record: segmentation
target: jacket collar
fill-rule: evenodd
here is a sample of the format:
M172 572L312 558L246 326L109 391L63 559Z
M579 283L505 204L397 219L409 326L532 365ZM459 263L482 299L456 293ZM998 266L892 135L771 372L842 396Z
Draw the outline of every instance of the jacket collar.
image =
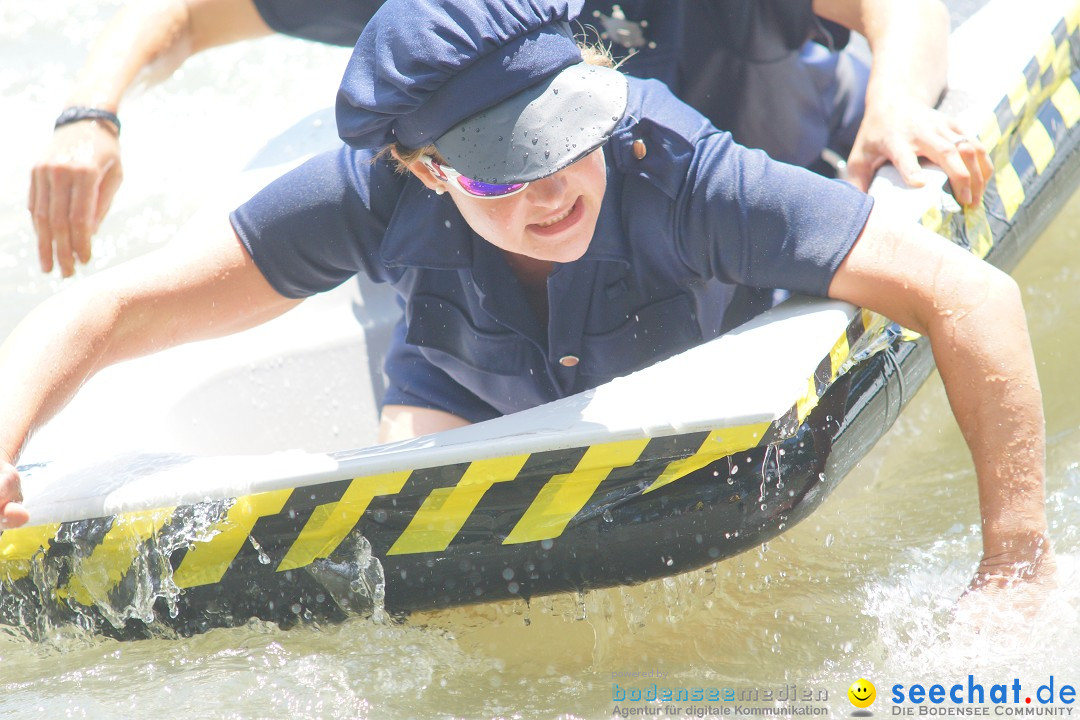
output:
M385 231L380 250L383 263L388 267L416 267L432 269L459 269L472 267L473 262L472 247L475 234L462 217L449 197L436 195L414 177L410 177L404 184L396 206Z

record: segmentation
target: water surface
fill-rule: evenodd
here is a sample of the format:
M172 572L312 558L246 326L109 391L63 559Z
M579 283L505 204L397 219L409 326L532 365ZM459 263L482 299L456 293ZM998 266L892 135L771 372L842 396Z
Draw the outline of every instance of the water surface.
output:
M884 698L893 683L952 683L973 673L988 685L1018 678L1032 689L1053 674L1062 682L1080 683L1080 594L1073 560L1080 543L1080 416L1074 358L1080 349L1080 229L1080 196L1073 199L1015 273L1022 286L1045 394L1048 437L1048 509L1066 584L1036 620L976 635L951 627L952 611L980 556L974 472L935 375L887 436L811 518L766 546L699 572L638 587L433 613L401 622L357 619L338 626L282 630L258 623L186 639L163 639L123 644L65 632L39 645L0 635L0 717L146 718L183 716L224 718L609 717L614 683L633 686L798 688L827 689L835 715L851 713L843 692L860 676L872 680ZM210 53L122 110L127 181L95 246L91 273L165 242L180 224L216 195L206 169L243 166L269 138L308 112L331 104L345 52L278 38ZM0 7L0 91L5 111L0 199L0 337L39 301L67 283L40 275L25 203L29 167L44 146L83 48L119 3L9 0ZM653 673L628 682L612 673Z

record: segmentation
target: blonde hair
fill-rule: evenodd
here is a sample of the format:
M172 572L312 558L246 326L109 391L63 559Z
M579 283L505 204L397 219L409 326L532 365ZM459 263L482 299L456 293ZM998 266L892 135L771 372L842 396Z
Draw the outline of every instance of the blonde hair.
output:
M424 155L430 156L441 164L446 164L434 145L430 145L417 149L407 149L399 143L395 142L382 148L371 162L375 162L389 155L392 159L397 173L406 174L410 172L409 167L412 163L417 162Z
M433 143L419 149L409 149L396 142L382 148L372 161L377 161L389 155L393 159L397 173L405 174L409 173L409 165L418 161L424 155L430 156L442 164L446 164ZM579 42L583 60L587 64L603 67L614 68L616 64L609 49L601 45Z

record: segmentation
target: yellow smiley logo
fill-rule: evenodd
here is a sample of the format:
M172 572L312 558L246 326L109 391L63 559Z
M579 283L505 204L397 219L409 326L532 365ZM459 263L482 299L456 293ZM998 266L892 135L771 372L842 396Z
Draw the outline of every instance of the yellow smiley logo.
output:
M871 682L860 678L848 688L848 696L851 703L858 708L867 708L876 700L876 688Z

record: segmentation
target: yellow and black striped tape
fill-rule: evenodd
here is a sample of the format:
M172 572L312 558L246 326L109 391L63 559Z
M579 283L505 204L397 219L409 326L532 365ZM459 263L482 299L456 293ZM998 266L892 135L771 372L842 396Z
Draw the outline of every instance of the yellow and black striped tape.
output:
M394 541L376 551L377 555L444 554L457 538L491 530L487 517L491 507L517 502L518 515L501 541L505 545L548 541L559 537L572 521L590 513L601 483L620 476L637 478L641 493L653 492L731 454L791 437L835 380L848 369L854 355L884 333L889 320L861 310L809 379L802 395L778 421L658 438L629 440L476 461L449 466L411 470L240 497L222 506L219 516L197 533L197 539L171 555L173 582L181 589L221 583L246 547L263 554L279 573L300 568L333 553L370 510L375 498L394 497L397 514L405 519ZM1080 53L1080 4L1055 28L979 136L990 147L996 170L983 208L949 215L936 208L926 213L921 223L945 236L965 242L983 258L1026 200L1026 187L1051 164L1059 143L1080 121L1080 93L1074 73ZM99 531L83 539L77 571L59 581L56 597L88 606L108 597L164 528L191 515L190 506L124 514L100 521ZM75 524L66 523L9 530L0 535L0 583L13 583L31 575L36 558L49 554L51 544Z
M978 257L985 258L994 247L995 239L1003 236L1027 198L1028 193L1056 156L1059 145L1072 132L1080 118L1080 78L1076 75L1080 62L1080 5L1077 5L1058 23L1020 74L1013 80L1012 89L985 120L979 138L988 149L995 168L982 207L947 213L936 207L929 210L922 219L922 224L934 231L968 245Z
M443 553L467 527L482 501L497 494L497 486L526 484L533 488L516 521L502 540L504 546L558 538L570 522L586 511L602 482L623 475L637 478L642 493L649 493L734 453L780 439L777 427L791 426L785 435L791 435L835 379L865 330L869 314L860 312L809 381L807 391L784 420L660 438L633 439L572 449L541 452L334 482L307 488L286 489L237 498L218 521L199 533L202 538L174 556L173 580L180 589L222 582L234 560L248 544L263 549L280 572L298 568L330 555L350 534L377 496L424 498L407 516L408 522L384 554ZM184 508L168 508L115 516L82 557L77 570L57 591L58 597L88 606L107 597L166 523ZM0 538L0 581L13 582L29 575L35 554L47 553L51 542L61 531L60 524L7 531ZM259 536L291 539L288 545L260 543ZM313 503L315 492L323 502Z

